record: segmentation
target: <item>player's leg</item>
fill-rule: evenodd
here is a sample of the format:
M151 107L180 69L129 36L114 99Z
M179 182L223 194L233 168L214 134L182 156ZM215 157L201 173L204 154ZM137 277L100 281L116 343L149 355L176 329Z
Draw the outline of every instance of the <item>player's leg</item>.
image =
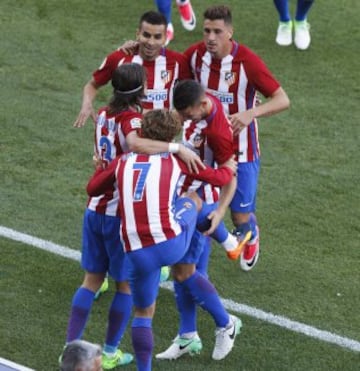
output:
M295 31L294 42L296 47L301 50L305 50L309 47L311 42L310 31L310 26L307 20L307 16L310 9L313 4L314 0L298 0L297 5L295 19L295 23L294 27Z
M250 238L251 234L252 233L248 232L248 236L239 239L236 236L229 232L223 221L221 221L215 230L210 236L212 238L220 244L225 250L229 259L234 260L238 259L246 243ZM203 203L198 215L197 224L197 228L201 233L209 229L211 225L208 215L216 209L218 205L218 203L209 204ZM207 267L205 271L207 273Z
M160 272L161 266L174 264L185 252L189 243L186 229L183 233L172 239L146 248L133 251L127 254L129 258L129 277L135 308L134 318L132 324L132 340L137 363L138 370L151 370L151 364L153 345L152 319L154 311L154 304L158 293L160 277ZM192 214L191 218L193 226L188 229L191 234L195 227L196 213L193 203L188 203L179 215L184 219L184 214ZM188 206L193 210L189 211Z
M232 220L235 227L234 233L238 236L239 239L244 239L246 236L250 238L246 243L241 255L240 262L241 268L246 271L251 270L257 262L259 255L260 248L259 243L259 230L255 216L256 204L256 198L258 179L260 168L260 159L254 160L256 161L245 163L239 163L237 173L237 188L233 199L230 204L231 214Z
M191 31L195 29L196 25L196 18L195 13L192 7L190 0L176 0L176 3L180 14L180 18L183 26L186 30Z
M97 291L95 295L94 300L98 300L102 294L103 294L108 291L109 287L109 284L108 275L107 273L100 287Z
M149 272L142 272L141 268L142 264L137 260L131 267L131 276L130 283L133 295L134 303L134 315L131 327L131 337L137 365L137 370L142 371L146 371L151 370L152 360L152 355L154 344L152 325L152 321L155 310L155 302L158 292L160 276L160 266L154 270ZM132 252L128 255L136 254L140 256L141 252ZM149 254L147 254L146 260L149 261ZM140 250L149 250L153 247L148 247L150 248Z
M120 219L117 217L105 216L102 230L105 242L105 245L109 260L109 267L108 269L110 277L116 282L116 291L109 309L107 331L103 351L102 364L104 369L111 369L121 365L125 365L129 363L133 360L133 356L128 353L123 353L118 347L120 343L131 315L133 302L129 285L127 281L128 276L125 255L120 239L119 231L120 227Z
M67 331L66 342L81 338L89 316L96 292L101 285L105 276L108 266L108 261L107 256L100 233L103 219L103 215L94 212L86 209L84 215L83 221L81 267L85 270L85 277L81 287L77 289L73 297Z
M292 29L293 25L291 19L289 8L289 0L274 0L274 4L278 13L279 17L279 23L276 38L276 42L278 45L285 46L291 45L292 41Z
M68 323L66 339L66 344L74 340L81 339L93 304L95 293L100 286L105 276L105 273L95 274L87 272L86 271L84 281L82 286L77 289L73 297L71 307Z
M187 278L180 282L180 277L186 277L183 275L184 271L182 268L181 275L176 275L176 270L174 274L174 279L177 278L177 282L182 286L190 293L197 305L209 313L212 317L216 325L216 329L215 333L216 339L212 357L217 360L225 358L232 348L235 340L235 336L239 334L242 325L240 319L234 316L232 316L226 311L214 286L209 280L196 270ZM185 346L189 346L195 342L189 343L179 347L181 349ZM181 265L177 265L178 269Z
M167 25L166 44L167 46L174 37L174 30L172 22L172 0L155 0L155 4L159 12L163 14L167 21Z

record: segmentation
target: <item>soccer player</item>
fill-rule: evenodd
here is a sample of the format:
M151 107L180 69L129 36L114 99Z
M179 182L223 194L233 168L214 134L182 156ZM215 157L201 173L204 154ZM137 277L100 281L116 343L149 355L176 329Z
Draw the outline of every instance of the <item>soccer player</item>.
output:
M131 354L121 352L117 347L122 337L131 313L132 303L131 293L127 280L125 258L119 234L120 222L118 206L118 192L116 187L113 185L102 194L96 197L90 197L84 215L82 251L82 266L85 271L85 275L82 285L74 294L67 332L66 342L81 338L90 313L95 295L102 283L107 271L116 283L116 292L109 310L108 327L103 352L103 369L109 369L132 362L133 358ZM141 110L142 98L145 94L146 76L145 70L141 65L134 63L120 65L112 75L113 96L108 106L100 109L95 129L95 143L96 163L105 168L118 155L129 150L135 150L145 153L156 153L169 150L169 146L187 161L186 157L191 154L189 158L194 155L182 145L140 138L137 133L140 127L142 117Z
M74 124L75 127L82 127L90 116L96 121L96 117L93 107L93 102L96 96L98 89L109 82L115 69L121 64L133 62L144 66L147 73L147 91L142 104L145 110L160 108L171 108L172 92L176 80L188 78L191 75L187 63L182 54L164 48L166 37L166 32L167 22L164 16L160 13L154 11L150 11L143 14L140 19L137 34L137 38L138 44L134 53L130 55L120 49L109 54L98 69L94 72L92 78L84 87L82 105L80 112Z
M249 271L255 266L259 255L259 231L255 215L258 178L260 167L260 152L258 126L257 118L273 115L288 108L290 103L287 95L279 83L273 76L261 58L244 45L240 44L233 39L232 13L227 6L211 6L204 12L203 35L203 40L189 47L185 52L195 79L209 92L218 97L230 119L233 128L235 153L238 161L237 191L230 205L232 219L236 234L245 241L250 238L241 254L240 265L244 271ZM265 102L257 104L256 92L259 92L267 98Z
M117 180L120 204L121 226L121 236L129 263L129 279L134 301L135 310L132 325L132 341L139 371L151 370L152 352L154 344L152 329L152 320L155 310L155 303L158 291L161 266L175 264L186 253L195 228L197 213L201 206L201 199L193 192L184 193L186 197L177 197L179 176L183 173L190 174L185 165L175 156L170 153L162 153L151 155L131 152L112 162L106 170L99 169L90 181L87 188L89 195L97 195ZM219 328L217 342L225 341L233 343L241 323L235 316L231 316L225 311L213 286L204 278L197 276L197 290L192 288L193 299L205 308L213 313ZM182 127L178 116L165 110L153 110L144 115L142 126L142 137L166 141L172 140ZM232 182L234 166L227 167L230 162L226 162L218 170L208 167L192 177L219 186ZM224 338L225 332L231 335Z
M294 22L292 21L289 9L289 0L274 0L274 4L279 16L279 23L276 38L276 44L283 46L288 46L292 44L293 30L294 27L294 42L296 47L300 50L305 50L309 48L311 42L310 31L310 26L307 20L307 16L315 0L297 0L296 12Z
M215 288L207 277L207 262L201 262L201 258L207 258L209 247L208 243L201 234L195 232L188 251L181 260L172 267L172 273L174 280L175 298L180 317L180 323L178 334L169 348L155 357L159 359L175 359L186 353L194 354L200 352L202 348L202 343L197 333L196 318L196 305L200 301L194 298L202 298L199 305L212 316L216 324L216 339L212 359L220 360L226 357L234 345L235 335L240 332L241 324L240 319L227 313L220 301ZM198 153L206 165L212 166L216 163L221 164L233 157L233 138L231 124L224 113L222 105L218 99L206 93L203 87L197 82L193 80L184 80L177 84L174 91L174 106L182 118L186 122L183 132L183 143ZM186 177L180 184L182 191L196 190L204 202L198 218L204 220L211 210L213 219L221 220L224 215L233 196L234 189L223 187L220 196L212 184L199 184ZM241 251L241 244L237 253L238 258ZM205 298L204 291L208 294Z
M180 19L183 26L186 30L191 31L195 29L196 25L196 18L190 0L176 0L176 4L180 15ZM172 18L172 0L154 0L157 7L158 11L164 15L167 21L167 25L166 44L164 45L168 45L170 41L174 38L174 28L171 20Z

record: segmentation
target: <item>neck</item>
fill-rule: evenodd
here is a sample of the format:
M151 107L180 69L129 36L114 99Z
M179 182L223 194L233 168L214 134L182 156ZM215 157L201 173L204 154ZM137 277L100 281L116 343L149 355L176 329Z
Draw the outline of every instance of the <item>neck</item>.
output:
M218 59L222 59L231 54L233 46L233 44L232 40L229 40L224 46L222 50L217 53L214 53L212 56L213 58Z

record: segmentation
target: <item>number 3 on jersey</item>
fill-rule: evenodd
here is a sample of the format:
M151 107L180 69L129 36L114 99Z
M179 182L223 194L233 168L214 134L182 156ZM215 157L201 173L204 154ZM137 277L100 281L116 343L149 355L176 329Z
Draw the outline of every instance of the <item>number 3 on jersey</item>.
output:
M109 163L112 161L111 150L112 147L109 138L105 136L102 136L99 141L99 150L101 158L103 161L107 161Z
M146 179L148 173L151 165L150 163L134 163L133 166L135 181L135 187L133 197L134 201L142 201L143 197Z

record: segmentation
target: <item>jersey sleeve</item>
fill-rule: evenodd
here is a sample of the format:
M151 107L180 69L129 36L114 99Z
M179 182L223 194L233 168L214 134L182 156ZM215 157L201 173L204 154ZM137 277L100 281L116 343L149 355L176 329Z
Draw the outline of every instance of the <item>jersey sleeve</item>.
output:
M221 187L229 183L233 176L231 169L227 167L221 167L216 169L206 166L205 169L200 169L198 173L193 173L189 171L186 165L180 158L175 155L174 157L176 158L178 162L182 172L190 178L203 181L217 187Z
M121 122L121 129L125 137L131 132L134 131L138 131L136 132L140 133L141 127L142 116L140 113L134 112L130 112L124 115L123 116Z
M266 97L270 96L280 87L280 83L276 80L261 58L251 51L252 50L247 49L247 53L244 65L245 70L250 83L262 94Z
M117 166L120 156L118 156L104 169L101 168L95 171L95 172L88 182L86 189L87 192L90 197L95 197L104 194L107 190L112 189L114 184L116 180L116 176L115 174Z
M188 62L187 58L183 55L179 53L178 57L179 69L179 80L190 79L192 79L192 75L190 67L190 65Z
M104 85L108 83L111 79L114 71L117 67L122 59L125 58L125 54L120 50L116 50L107 56L97 70L93 72L93 77L97 85Z
M217 105L217 112L214 116L209 126L209 129L207 133L207 138L208 146L212 149L214 156L215 161L219 164L223 163L230 159L234 154L234 147L233 134L231 124L227 118L220 102Z

